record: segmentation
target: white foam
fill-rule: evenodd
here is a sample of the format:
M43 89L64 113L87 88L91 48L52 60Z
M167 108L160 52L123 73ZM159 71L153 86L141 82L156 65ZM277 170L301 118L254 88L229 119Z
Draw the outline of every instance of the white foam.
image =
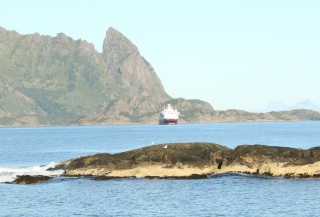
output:
M57 164L53 162L52 162L47 165L39 166L40 165L35 166L25 167L10 167L12 168L6 167L0 167L0 183L9 182L13 182L19 174L20 175L29 175L33 176L37 175L50 176L52 177L61 175L64 171L62 170L49 170L47 169L52 168Z

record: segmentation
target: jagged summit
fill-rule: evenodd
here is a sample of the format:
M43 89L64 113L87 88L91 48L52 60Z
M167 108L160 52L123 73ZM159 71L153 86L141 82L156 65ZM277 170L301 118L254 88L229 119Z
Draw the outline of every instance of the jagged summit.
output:
M103 55L107 66L107 70L109 74L111 79L125 89L129 95L139 95L148 97L150 96L155 97L162 101L170 99L168 95L164 90L163 86L160 80L156 74L153 68L140 54L137 47L127 38L114 28L110 27L107 31L103 46Z
M103 53L104 59L107 64L107 69L109 73L113 76L117 76L117 75L121 74L121 72L118 66L120 65L123 60L131 54L133 53L137 53L138 51L137 47L128 39L118 31L111 27L106 31L106 36L104 40L103 47Z
M111 27L106 31L106 35L103 46L103 51L104 55L109 54L107 53L112 53L115 55L117 55L118 59L119 59L123 58L132 53L138 52L138 48L127 38L117 30ZM114 51L118 51L118 53L114 53Z

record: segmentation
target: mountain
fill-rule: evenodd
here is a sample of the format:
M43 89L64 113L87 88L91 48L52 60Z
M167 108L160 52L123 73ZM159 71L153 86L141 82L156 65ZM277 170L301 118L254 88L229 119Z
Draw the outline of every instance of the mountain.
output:
M319 112L320 110L320 105L318 105L314 103L310 100L303 100L305 101L298 102L294 104L291 108L292 109L307 109L317 111Z
M0 27L0 126L32 126L114 124L135 123L157 123L159 114L165 105L170 103L181 112L179 122L224 122L247 121L276 121L299 120L320 120L320 113L308 110L295 110L283 112L254 113L238 110L217 111L208 103L197 99L189 100L182 98L172 98L165 90L153 67L139 52L138 48L128 39L118 31L113 28L108 29L104 40L102 53L97 52L93 45L84 40L75 40L60 32L55 37L39 35L39 33L24 35Z
M108 100L110 96L105 88L108 80L105 70L105 63L102 56L95 50L93 45L81 40L76 41L60 32L56 37L41 36L37 33L32 35L21 35L13 31L7 31L1 28L0 33L0 63L2 70L0 76L0 107L2 116L1 120L1 124L6 125L52 125L75 124L88 113L99 109L101 101Z
M269 102L267 106L266 111L281 111L286 110L301 109L305 109L312 110L320 112L320 105L315 104L315 103L308 99L303 101L298 102L293 105L287 105L281 102L271 101Z
M202 121L209 117L214 111L211 105L199 100L174 99L168 95L153 68L140 54L137 47L128 39L112 27L107 30L102 53L97 52L93 45L84 40L74 40L61 32L54 37L43 36L38 33L26 35L21 35L14 31L8 31L0 26L0 125L5 126L63 125L94 124L125 123L157 123L159 113L165 104L170 103L179 108L184 112L181 116L181 121Z

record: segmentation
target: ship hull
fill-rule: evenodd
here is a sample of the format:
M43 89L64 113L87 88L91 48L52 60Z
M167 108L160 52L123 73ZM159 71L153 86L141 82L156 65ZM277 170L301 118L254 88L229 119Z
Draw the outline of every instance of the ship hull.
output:
M178 118L176 117L167 117L160 115L159 122L160 125L168 125L173 124L171 125L176 124L178 123Z
M164 120L159 120L159 124L162 125L174 125L178 123L178 120L176 119L162 119Z

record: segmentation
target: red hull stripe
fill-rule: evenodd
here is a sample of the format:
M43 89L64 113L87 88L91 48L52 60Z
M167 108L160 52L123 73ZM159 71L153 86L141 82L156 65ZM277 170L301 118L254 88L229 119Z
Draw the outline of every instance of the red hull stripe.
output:
M178 121L177 119L165 119L164 122L169 122L169 123L173 122L174 123Z

